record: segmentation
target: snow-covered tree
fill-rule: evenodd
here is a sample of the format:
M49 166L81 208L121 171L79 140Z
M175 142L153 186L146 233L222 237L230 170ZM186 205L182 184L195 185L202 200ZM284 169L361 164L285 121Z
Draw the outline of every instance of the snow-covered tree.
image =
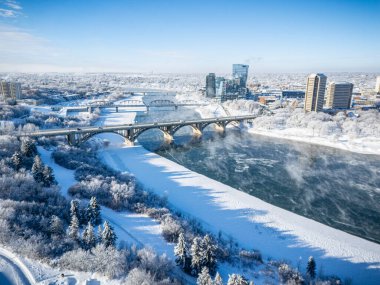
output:
M206 235L203 239L201 244L202 250L202 266L206 266L209 270L211 274L215 274L217 262L216 257L216 252L217 248L215 244L214 244L209 235Z
M97 236L97 243L102 243L102 231L103 233L102 226L100 225L98 225Z
M242 276L238 274L230 274L229 277L227 285L249 285L249 282Z
M191 246L190 253L191 251L191 267L193 270L193 274L195 274L195 275L199 273L202 267L202 256L203 258L202 249L202 241L200 237L195 237Z
M203 267L201 272L199 274L197 280L197 285L214 285L211 283L213 283L209 273L209 271L207 267Z
M44 166L41 159L37 154L34 159L34 163L33 163L31 171L33 176L36 182L43 183L44 176L43 175Z
M21 150L21 154L28 157L32 157L36 155L37 154L37 150L35 145L32 140L28 139L22 141L20 149Z
M100 208L100 207L97 202L96 197L92 197L87 208L87 216L88 222L89 222L93 225L97 225L101 223Z
M49 168L51 167L45 165L43 169L43 185L46 187L48 187L55 183L55 179L52 168Z
M182 269L185 269L187 265L186 266L187 254L187 247L184 235L182 232L179 235L177 244L174 249L174 253L176 257L176 261L177 265L181 266Z
M70 207L70 215L71 217L75 215L79 220L80 213L79 206L79 201L77 200L71 200Z
M105 221L104 224L102 234L102 243L107 247L111 246L115 248L117 236L116 235L114 232L113 228L110 225L108 221Z
M22 164L22 157L21 153L17 151L17 152L14 153L11 158L12 164L15 169L18 170L21 168Z
M217 272L214 279L213 285L223 285L223 281L219 273L220 272Z
M58 236L62 236L64 233L64 226L62 221L58 216L54 215L53 215L50 222L50 230L51 234Z
M69 224L68 233L69 237L76 241L80 240L79 239L79 221L76 214L74 213L71 217L70 226Z
M134 285L138 284L145 285L152 284L156 284L156 283L153 276L148 272L142 269L137 268L133 268L128 274L125 285Z
M96 238L94 232L93 226L92 226L91 222L89 222L83 233L82 239L83 241L84 246L86 249L90 249L94 247L96 244Z
M308 260L306 271L307 271L307 275L312 279L314 279L316 275L316 264L314 259L313 256L310 256Z

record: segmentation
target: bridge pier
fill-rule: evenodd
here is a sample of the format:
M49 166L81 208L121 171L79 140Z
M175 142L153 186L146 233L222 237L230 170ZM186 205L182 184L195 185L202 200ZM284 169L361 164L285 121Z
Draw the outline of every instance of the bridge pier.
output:
M88 106L90 107L87 107L87 111L88 113L92 113L93 111L93 110L92 106Z
M226 126L225 126L221 124L216 124L215 127L216 132L220 134L220 135L224 135L225 133Z
M171 144L174 140L173 136L168 133L169 132L164 132L164 142L167 144Z
M116 113L118 113L118 108L120 107L116 107Z
M200 126L196 125L191 125L193 132L192 136L194 137L192 138L199 139L202 137L202 133L201 129L202 129Z
M74 146L75 146L79 145L80 141L75 133L71 133L67 135L67 140L69 144L69 145Z

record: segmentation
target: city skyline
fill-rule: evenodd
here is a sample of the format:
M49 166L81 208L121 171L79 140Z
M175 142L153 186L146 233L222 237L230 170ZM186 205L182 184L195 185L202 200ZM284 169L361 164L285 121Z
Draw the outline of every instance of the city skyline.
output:
M134 72L177 73L230 73L231 63L249 64L252 73L279 72L380 72L380 42L376 36L380 28L377 12L380 8L380 1L324 1L320 2L282 1L192 1L175 2L163 1L90 1L67 1L63 3L58 1L2 0L0 4L0 72Z

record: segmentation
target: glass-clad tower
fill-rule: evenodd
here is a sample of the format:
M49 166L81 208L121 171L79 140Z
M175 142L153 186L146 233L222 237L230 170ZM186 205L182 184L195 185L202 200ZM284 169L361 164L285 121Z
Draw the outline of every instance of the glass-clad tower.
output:
M233 64L233 69L232 74L233 72L233 78L239 78L240 80L240 87L241 87L245 88L247 83L249 65L239 64Z

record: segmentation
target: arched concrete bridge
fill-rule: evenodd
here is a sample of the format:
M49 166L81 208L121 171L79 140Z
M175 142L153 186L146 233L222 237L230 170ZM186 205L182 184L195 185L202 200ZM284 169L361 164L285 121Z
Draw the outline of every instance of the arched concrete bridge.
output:
M95 135L102 133L115 133L120 135L132 144L133 144L140 134L150 129L158 129L163 132L165 140L169 142L173 140L173 136L181 127L190 126L193 131L193 136L197 137L201 137L203 131L209 124L215 124L219 132L224 132L226 127L230 123L235 122L239 123L245 121L250 121L257 117L256 115L247 115L245 116L234 116L214 118L180 121L158 122L150 123L128 124L108 126L98 127L87 127L77 128L41 130L27 133L19 134L18 137L32 137L36 138L40 137L59 136L66 136L67 140L70 145L78 145L88 140Z

